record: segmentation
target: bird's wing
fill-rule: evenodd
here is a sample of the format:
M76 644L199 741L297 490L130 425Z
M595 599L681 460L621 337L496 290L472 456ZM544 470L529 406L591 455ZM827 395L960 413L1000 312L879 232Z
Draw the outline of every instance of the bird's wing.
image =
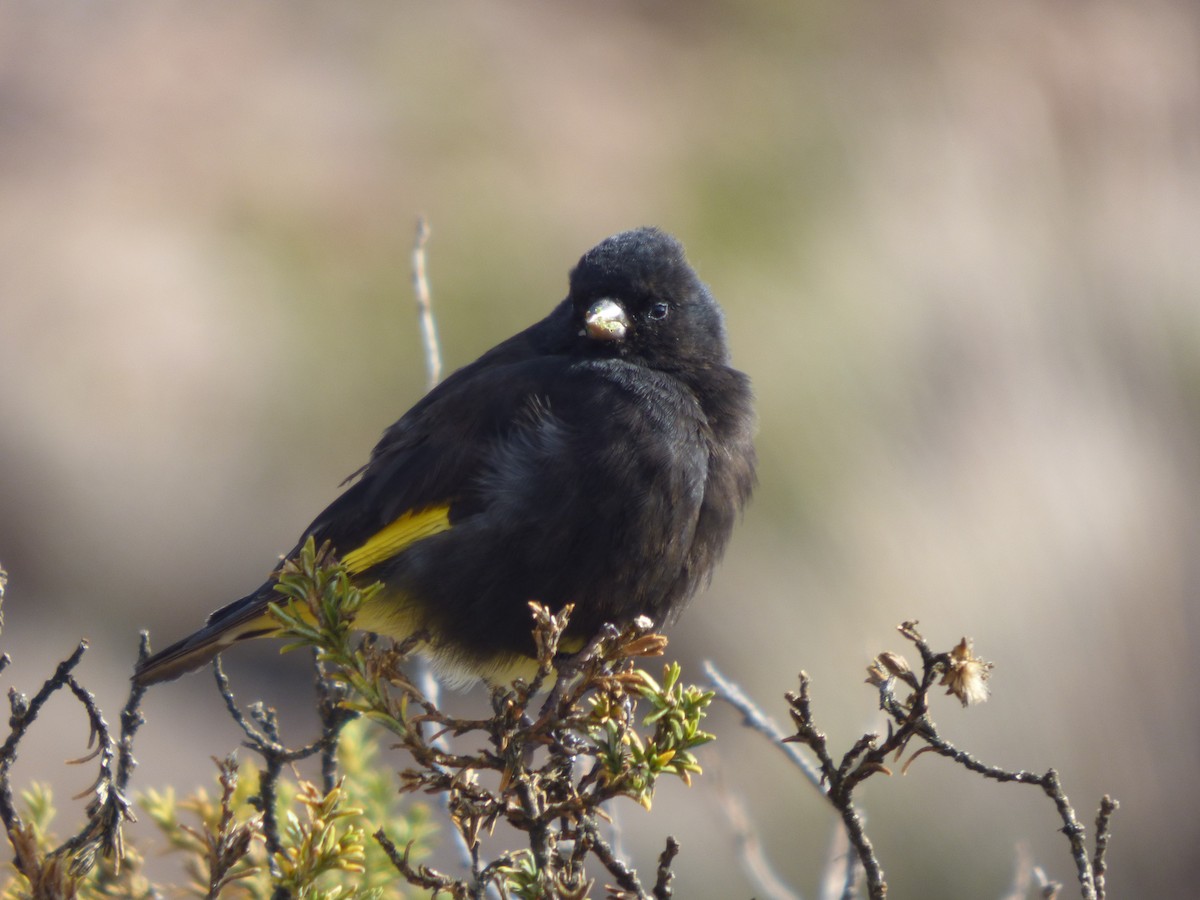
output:
M486 474L492 449L530 421L529 410L538 408L540 391L570 364L564 357L518 352L499 358L484 358L450 376L387 430L356 480L311 523L286 558L295 557L310 536L319 546L328 541L353 574L367 571L425 537L450 529L457 518L470 512L472 487ZM253 592L211 613L202 629L154 655L137 670L140 683L170 679L201 664L235 642L268 634L277 628L267 612L268 604L278 600L275 572Z
M328 540L354 573L365 570L435 528L443 530L471 511L479 481L488 470L494 449L531 425L531 411L538 409L547 389L570 363L562 357L543 357L455 373L464 376L447 380L389 429L354 483L313 521L297 545L297 550L310 536L319 544Z

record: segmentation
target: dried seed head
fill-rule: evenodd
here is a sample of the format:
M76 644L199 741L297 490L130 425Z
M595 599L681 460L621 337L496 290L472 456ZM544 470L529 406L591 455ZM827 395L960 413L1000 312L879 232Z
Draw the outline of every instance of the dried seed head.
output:
M965 636L950 653L950 663L939 684L947 687L947 693L956 696L964 706L982 703L988 699L989 691L987 683L993 664L973 656L972 649L974 644Z

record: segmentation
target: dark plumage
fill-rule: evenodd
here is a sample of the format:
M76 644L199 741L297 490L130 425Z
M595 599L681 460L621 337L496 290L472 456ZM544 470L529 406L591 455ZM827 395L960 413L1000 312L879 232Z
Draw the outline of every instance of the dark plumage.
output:
M385 589L360 612L356 625L399 638L424 628L429 656L449 669L486 677L504 677L532 654L530 599L556 609L575 603L568 634L585 641L607 622L621 625L643 613L660 626L670 619L712 573L754 484L753 413L749 379L730 366L722 313L670 235L646 227L610 237L585 254L571 273L569 295L548 316L449 376L385 432L354 483L306 528L295 553L307 537L330 542L361 584L383 581ZM265 605L278 598L273 574L259 589L213 614L204 629L146 660L133 676L141 684L165 680L200 666L233 642L271 633Z

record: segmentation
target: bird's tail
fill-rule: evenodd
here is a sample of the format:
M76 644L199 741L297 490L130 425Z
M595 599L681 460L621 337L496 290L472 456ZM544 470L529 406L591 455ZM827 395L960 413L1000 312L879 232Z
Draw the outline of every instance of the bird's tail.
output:
M240 641L269 636L278 630L278 625L270 616L267 609L269 592L265 594L261 589L213 613L203 628L189 636L148 657L137 665L132 680L137 686L145 686L173 679L201 667L231 645Z

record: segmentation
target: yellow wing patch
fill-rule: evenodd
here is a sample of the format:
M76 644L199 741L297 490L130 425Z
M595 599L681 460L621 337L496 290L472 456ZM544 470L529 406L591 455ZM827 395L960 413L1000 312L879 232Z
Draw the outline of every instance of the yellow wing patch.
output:
M352 574L358 574L395 556L413 543L450 529L449 505L430 507L420 511L410 511L401 516L372 536L361 546L343 555L342 562Z

